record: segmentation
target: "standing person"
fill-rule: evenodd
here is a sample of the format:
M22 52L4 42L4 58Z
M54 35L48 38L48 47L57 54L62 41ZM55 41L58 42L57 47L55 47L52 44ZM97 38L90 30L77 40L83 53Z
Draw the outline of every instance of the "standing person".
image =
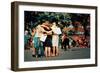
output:
M39 47L38 52L38 56L40 57L44 56L44 52L43 43L45 41L41 40L41 37L46 34L44 34L45 32L45 31L42 26L45 24L41 24L43 25L39 25L36 27L36 31L38 39L38 43L37 44L39 45L38 49Z
M52 38L52 40L53 52L52 56L57 56L59 53L58 47L59 41L59 34L61 34L61 30L60 29L56 24L55 22L54 22L51 28L52 28L53 33Z
M52 31L50 27L50 22L49 21L45 21L43 26L41 27L43 27L45 31L45 35L47 36L46 39L43 44L45 48L45 54L46 58L51 56L51 52L52 42Z
M34 57L38 57L38 53L39 45L38 36L35 28L33 28L31 33L32 37L32 42L31 44L32 48L31 46L32 53L33 58Z
M69 39L69 45L71 49L73 47L72 42L73 44L73 40L70 36Z
M28 33L30 33L26 30L25 29L24 38L24 45L25 49L29 49L29 43L28 42L29 38L30 38Z
M62 48L66 51L69 47L70 49L69 42L70 41L67 35L65 34L67 33L63 33L62 38Z
M44 54L43 43L40 39L43 34L44 30L41 26L43 26L39 24L34 30L33 28L32 36L33 34L32 38L33 36L33 42L34 48L32 48L33 52L34 53L35 53L36 58L37 57L41 57L45 55ZM34 51L35 51L36 52L34 52ZM34 56L35 55L33 55L33 56Z

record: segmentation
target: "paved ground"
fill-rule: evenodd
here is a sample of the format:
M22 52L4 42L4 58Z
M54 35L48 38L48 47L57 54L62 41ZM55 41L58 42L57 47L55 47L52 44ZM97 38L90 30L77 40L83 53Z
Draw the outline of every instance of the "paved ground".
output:
M60 50L59 48L60 52L59 56L53 57L49 57L47 60L45 57L39 58L32 57L32 52L29 50L25 50L24 53L24 61L39 61L52 60L62 60L67 59L65 60L70 59L83 59L90 58L90 49L88 48L73 48L71 49L67 50L69 51L65 51L61 49Z

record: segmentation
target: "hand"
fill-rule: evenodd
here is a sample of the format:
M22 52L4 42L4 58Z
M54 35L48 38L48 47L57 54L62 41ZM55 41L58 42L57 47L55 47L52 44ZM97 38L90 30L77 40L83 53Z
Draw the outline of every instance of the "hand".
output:
M48 35L52 35L52 31L48 31L47 34Z

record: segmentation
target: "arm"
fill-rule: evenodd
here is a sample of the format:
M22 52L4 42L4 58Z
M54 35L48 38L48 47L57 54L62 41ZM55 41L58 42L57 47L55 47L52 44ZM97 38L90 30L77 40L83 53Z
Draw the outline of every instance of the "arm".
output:
M33 37L35 34L36 30L34 29L31 34Z
M47 35L52 35L52 30L50 31L46 31L47 33Z

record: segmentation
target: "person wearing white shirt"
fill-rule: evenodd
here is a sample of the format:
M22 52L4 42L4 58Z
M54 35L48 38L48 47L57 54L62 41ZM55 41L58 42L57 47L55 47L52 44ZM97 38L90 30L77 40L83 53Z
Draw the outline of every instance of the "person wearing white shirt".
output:
M55 22L54 22L51 28L53 32L52 39L53 52L52 56L57 56L59 53L58 47L59 41L59 36L61 33L61 29L57 26Z

